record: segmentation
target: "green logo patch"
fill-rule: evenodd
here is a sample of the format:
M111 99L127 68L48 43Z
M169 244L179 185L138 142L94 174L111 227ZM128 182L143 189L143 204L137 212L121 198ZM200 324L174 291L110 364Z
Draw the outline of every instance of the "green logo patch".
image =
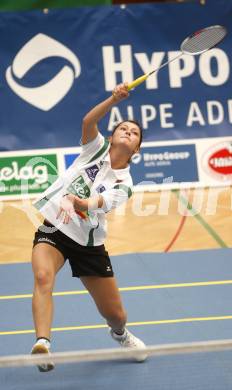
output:
M68 188L68 191L73 194L78 196L80 198L85 199L90 197L90 190L86 183L85 182L84 178L81 175L77 177Z

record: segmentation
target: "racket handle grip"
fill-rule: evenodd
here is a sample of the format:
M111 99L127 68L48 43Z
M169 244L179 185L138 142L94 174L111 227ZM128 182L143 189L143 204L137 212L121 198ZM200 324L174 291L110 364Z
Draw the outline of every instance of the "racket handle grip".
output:
M141 76L136 79L131 83L129 84L127 88L129 89L127 90L130 90L136 87L146 80L148 77L148 75L146 74L142 76Z

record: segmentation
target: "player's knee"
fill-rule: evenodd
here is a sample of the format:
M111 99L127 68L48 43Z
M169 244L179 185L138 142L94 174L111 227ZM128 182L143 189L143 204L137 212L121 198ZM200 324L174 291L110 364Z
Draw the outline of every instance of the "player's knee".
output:
M45 270L41 269L41 270L36 271L34 275L35 279L35 283L36 287L37 287L48 290L52 289L54 279L53 274L53 273L47 270Z

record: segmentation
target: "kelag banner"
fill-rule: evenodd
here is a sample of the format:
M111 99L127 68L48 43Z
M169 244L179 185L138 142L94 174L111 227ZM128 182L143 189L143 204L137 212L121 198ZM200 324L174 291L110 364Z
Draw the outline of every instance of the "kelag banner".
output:
M0 13L0 147L1 151L32 149L70 147L78 144L81 136L81 121L86 112L94 105L108 96L116 84L123 81L131 82L135 78L153 69L177 55L183 39L196 30L210 25L221 24L228 28L229 34L220 46L198 57L184 56L153 75L146 82L131 92L130 98L113 108L107 117L102 120L100 127L103 134L108 135L116 122L126 117L135 118L142 122L145 141L159 141L225 137L231 135L232 112L231 83L231 60L232 38L230 32L232 12L232 0L210 0L204 7L197 3L173 4L146 4L142 5L89 7L43 11L33 11L13 13ZM191 157L189 161L195 167L194 146L189 146ZM191 171L190 181L197 175Z

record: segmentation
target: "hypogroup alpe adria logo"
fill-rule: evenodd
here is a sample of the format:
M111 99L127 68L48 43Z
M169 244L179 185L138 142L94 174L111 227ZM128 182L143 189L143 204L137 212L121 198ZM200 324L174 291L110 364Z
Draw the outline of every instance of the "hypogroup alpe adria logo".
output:
M41 110L48 111L54 107L59 101L61 101L71 88L75 79L80 75L81 69L80 62L74 53L67 47L56 40L44 34L39 33L27 42L16 55L11 66L8 67L6 71L6 80L11 89L21 98L30 104ZM26 87L20 84L16 79L22 80L23 78L32 67L42 60L51 57L60 57L68 61L70 65L64 65L62 69L50 80L48 82L37 87Z

